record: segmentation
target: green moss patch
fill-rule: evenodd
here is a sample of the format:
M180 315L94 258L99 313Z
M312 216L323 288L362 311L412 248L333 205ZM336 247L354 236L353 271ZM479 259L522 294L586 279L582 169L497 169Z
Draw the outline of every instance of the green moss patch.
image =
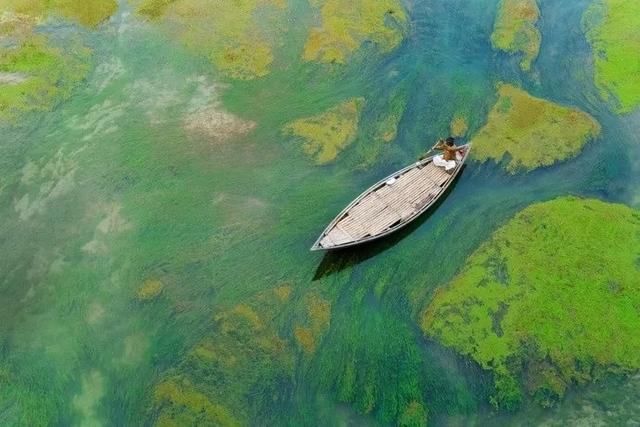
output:
M540 13L536 0L501 0L500 3L491 39L493 47L507 52L513 54L522 54L522 59L519 65L523 71L529 71L533 62L537 57L539 52L541 41L541 36L540 32L536 26Z
M146 279L143 283L138 289L136 293L137 298L141 301L147 301L152 300L156 298L163 292L164 288L164 284L160 280L156 279Z
M469 127L468 123L465 117L458 115L456 115L452 120L450 124L450 132L453 137L462 137L466 135L468 131Z
M54 46L47 37L33 32L34 21L23 15L4 14L1 19L3 29L14 29L3 36L10 40L10 45L0 47L0 75L5 76L0 82L0 120L15 121L20 114L27 112L48 111L57 103L69 97L73 88L87 75L89 68L87 62L90 50L75 45L72 49L67 50Z
M640 3L633 0L596 0L583 15L583 24L588 39L594 51L595 75L595 81L604 99L612 104L618 113L629 113L640 105L640 54Z
M310 2L320 9L321 19L321 25L310 30L304 49L303 58L308 61L316 61L328 63L345 63L348 57L366 41L372 41L383 51L389 51L397 47L404 37L402 27L407 18L401 3L397 0L314 0ZM388 21L393 21L395 25L390 25Z
M283 0L243 0L239 1L193 0L141 0L134 1L139 14L155 21L163 20L172 31L176 31L184 42L195 51L205 54L219 70L234 79L249 80L267 75L274 59L273 51L282 41L286 28L285 22L287 9Z
M636 333L640 327L640 239L640 212L625 206L595 200L566 197L530 206L519 213L498 231L469 258L461 273L437 293L423 315L421 325L425 334L471 358L495 374L495 393L492 400L497 407L509 409L516 407L522 399L523 389L545 406L563 395L570 384L590 381L607 372L628 372L640 368L640 336Z
M117 10L118 5L116 0L92 0L88 1L84 0L4 0L8 3L6 10L35 17L57 16L77 22L88 27L94 27L109 18Z
M319 164L323 164L333 161L341 151L354 141L357 134L361 110L364 103L364 98L356 98L344 102L321 114L297 120L285 126L283 130L286 134L290 134L304 139L303 150Z
M582 148L586 142L600 133L600 126L594 118L578 109L562 106L546 100L534 97L519 88L506 84L499 84L498 89L499 98L489 114L486 125L472 138L473 146L472 156L481 161L492 159L498 162L506 160L505 168L510 172L527 171L574 157Z

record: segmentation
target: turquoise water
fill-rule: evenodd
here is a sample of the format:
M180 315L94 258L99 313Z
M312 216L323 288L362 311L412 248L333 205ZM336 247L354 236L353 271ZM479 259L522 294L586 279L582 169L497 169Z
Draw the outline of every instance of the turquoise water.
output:
M593 410L599 414L635 386L635 380L616 379L593 388L578 389L551 412L527 405L518 413L493 415L487 402L492 386L490 375L453 352L423 338L416 318L436 288L450 280L472 251L515 212L530 203L569 193L638 204L638 115L618 118L600 101L592 80L591 53L578 24L588 2L541 2L543 45L532 76L520 73L517 59L492 51L489 42L497 1L416 1L407 3L411 25L403 44L384 56L367 45L343 68L305 64L295 60L305 32L294 30L268 77L248 82L227 81L209 63L154 25L141 22L124 4L109 22L92 32L55 22L43 30L60 37L73 34L94 49L93 70L84 85L51 113L26 117L18 126L3 126L0 141L0 208L3 220L0 226L0 422L5 425L133 425L153 423L159 413L153 402L154 388L168 377L189 377L199 391L215 395L255 425L393 424L405 403L419 398L427 404L434 424L536 423L550 417L569 417L594 396L611 396ZM438 208L388 239L357 249L327 255L307 252L324 225L368 184L410 162L447 131L452 116L460 110L469 116L471 134L482 125L495 99L494 88L498 81L517 83L534 95L581 108L602 123L603 133L571 161L523 175L508 175L498 165L470 163ZM332 165L315 167L293 139L282 136L280 128L289 121L324 110L355 95L367 97L359 137ZM261 332L222 335L219 317L240 304L255 306L285 343L285 356L274 359L248 351ZM210 104L256 124L252 132L223 141L185 130L184 117ZM331 303L331 318L312 355L295 345L295 326L307 323L306 305L316 295ZM208 340L230 348L240 361L222 377L190 364L189 351ZM394 96L407 102L395 142L381 147L367 145L371 129ZM135 294L147 279L159 279L165 286L159 298L141 302ZM260 294L285 284L293 289L290 298L280 305L261 299ZM637 406L625 405L626 417L639 417ZM613 155L615 145L629 152Z

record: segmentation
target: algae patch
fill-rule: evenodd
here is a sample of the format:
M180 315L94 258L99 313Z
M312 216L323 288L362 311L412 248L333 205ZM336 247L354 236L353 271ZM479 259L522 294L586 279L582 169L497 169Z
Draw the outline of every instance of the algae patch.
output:
M277 407L286 400L293 383L293 357L287 342L279 335L274 320L282 311L284 302L282 296L289 291L279 288L258 293L246 301L214 316L204 337L192 347L176 366L168 370L155 387L152 398L153 422L158 425L219 425L223 426L246 425L259 414L270 413L278 417ZM272 424L263 416L262 421L267 425Z
M464 117L460 116L455 116L452 120L450 124L450 132L453 137L462 137L466 135L469 127L467 121Z
M298 343L305 352L310 354L315 352L321 337L329 326L331 314L331 303L318 295L311 295L307 304L307 310L305 322L308 325L302 326L299 325L294 328L294 335Z
M640 3L632 0L595 0L583 16L583 26L588 40L594 50L595 81L603 99L613 105L616 112L621 113L630 113L640 105L640 27Z
M548 166L575 156L589 139L593 138L600 133L600 126L594 118L578 109L566 107L546 100L534 97L523 90L507 84L499 84L498 89L499 98L489 114L486 125L472 138L473 147L472 156L481 161L492 159L497 162L507 159L506 168L511 174L522 170L527 171L544 166Z
M156 426L199 425L213 425L225 427L239 426L241 425L226 408L210 401L206 395L195 390L189 380L184 379L180 381L166 381L157 386L154 393L155 400L162 411L156 422Z
M10 10L20 14L29 15L40 19L49 16L55 16L78 22L82 25L89 27L94 27L109 18L118 9L118 4L116 0L92 0L88 1L68 0L6 0L6 10Z
M5 13L0 16L0 77L0 113L0 120L14 122L22 113L49 111L59 102L68 98L72 90L87 75L89 68L87 62L91 51L83 47L72 44L64 49L53 44L47 36L35 32L36 20L30 16Z
M311 28L304 48L303 57L305 61L313 61L343 64L352 53L361 47L366 40L375 43L384 52L392 50L399 45L404 36L402 28L407 19L403 8L398 0L315 0L310 3L320 8L321 20L321 26Z
M160 280L154 279L148 279L141 285L136 294L138 300L143 301L147 301L152 300L159 296L162 292L164 288L164 284Z
M200 53L207 55L220 71L233 79L248 80L267 75L274 60L273 50L279 46L286 31L286 8L283 0L248 0L236 1L226 0L222 1L208 0L143 0L135 2L138 13L154 21L162 20L170 31L176 32L187 46Z
M494 48L506 51L511 54L522 54L522 59L519 65L523 71L529 71L533 62L537 57L539 52L541 41L541 36L540 32L536 26L540 13L536 0L500 0L499 9L497 14L493 32L491 37L491 41Z
M296 120L283 128L284 133L304 139L303 150L318 164L325 164L334 160L340 152L353 142L357 134L360 115L364 102L364 98L354 98L340 104L321 114Z
M422 317L422 328L425 334L471 358L495 375L495 393L491 400L498 408L513 409L522 399L523 389L546 407L562 396L571 384L592 381L605 372L629 372L640 368L640 339L636 331L640 326L640 291L638 259L640 252L640 212L626 206L589 199L567 197L532 205L519 213L471 255L461 273L444 288L439 289Z

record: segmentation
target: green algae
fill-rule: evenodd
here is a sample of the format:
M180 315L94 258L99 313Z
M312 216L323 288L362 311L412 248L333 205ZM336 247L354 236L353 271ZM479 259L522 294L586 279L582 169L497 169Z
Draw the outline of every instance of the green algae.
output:
M310 361L308 378L319 392L330 391L337 402L351 405L358 413L374 417L381 424L394 424L410 426L422 426L426 424L428 416L430 386L426 383L432 379L423 370L423 360L419 349L415 344L413 334L386 313L378 310L367 314L358 300L367 296L367 292L361 288L361 292L356 293L350 307L352 313L342 313L332 320L332 328L325 337L323 349L317 352L314 359ZM393 369L384 368L386 363L393 363ZM380 333L383 328L386 332L383 340Z
M141 301L147 301L152 300L159 296L162 292L164 288L164 284L160 280L154 279L145 280L136 293L136 297Z
M395 93L384 99L383 105L367 104L367 111L363 113L360 119L361 126L356 140L357 142L345 157L346 163L352 165L356 169L368 169L377 164L392 151L400 149L394 142L398 135L399 126L407 105L407 99L405 93Z
M254 365L245 362L245 347L226 344L232 334L263 335L264 328L273 328L269 316L248 291L266 287L285 276L293 285L278 288L278 300L297 299L299 291L312 285L311 276L321 258L303 252L311 235L375 176L409 160L413 141L424 137L424 132L409 132L414 123L422 129L426 105L443 110L446 103L424 96L416 86L397 142L380 144L394 154L381 159L370 172L348 173L350 155L369 144L355 141L340 156L340 165L310 169L306 158L298 158L295 144L283 144L277 130L281 122L253 116L257 133L226 147L211 146L181 134L182 120L165 110L158 114L158 122L148 127L145 114L120 107L128 98L110 86L98 94L88 92L59 109L26 139L16 140L40 147L27 155L37 161L53 147L84 138L84 132L64 127L69 113L93 135L93 128L103 129L94 140L102 147L88 147L76 165L75 187L64 199L29 219L48 224L35 232L6 226L4 282L28 290L13 272L21 268L11 250L15 246L28 261L24 240L37 241L26 248L54 246L79 232L88 236L80 244L58 249L64 269L41 286L53 289L42 301L7 297L24 312L46 312L48 322L9 320L2 328L13 329L2 352L21 357L13 342L21 340L34 356L20 363L27 368L15 376L28 386L36 399L63 414L71 412L70 400L81 390L82 377L99 368L106 381L98 416L105 425L151 424L140 411L144 392L153 402L159 374L187 397L163 397L151 404L150 421L214 424L217 420L200 418L210 405L184 402L204 400L244 424L339 425L318 418L312 400L321 393L329 395L331 413L365 414L363 424L425 424L425 419L466 410L464 403L446 401L456 394L469 396L476 377L458 389L452 386L433 387L448 371L432 362L419 334L412 336L414 327L404 295L415 284L415 276L426 277L418 285L429 290L430 277L450 272L413 259L401 263L408 253L429 253L414 241L436 240L461 228L445 206L429 220L401 241L384 242L385 254L373 250L365 262L354 262L352 275L316 282L315 287L335 292L338 297L323 296L333 307L330 329L315 344L313 355L299 350L292 332L293 325L311 329L305 297L299 300L300 318L281 321L276 333L291 346L284 349L297 357L293 392L289 376L275 377L259 356L257 370L262 372L253 393ZM125 23L145 30L131 34L117 35L117 24L90 38L97 44L113 44L113 49L97 46L99 61L115 54L125 70L116 85L125 85L129 79L147 78L149 71L174 65L181 69L178 75L161 74L148 108L156 109L156 94L177 80L192 78L192 70L181 51L151 28L128 17ZM257 82L233 83L270 116L307 116L363 91L344 89L342 70L334 81L323 84L324 76L304 75L284 89L276 87L279 72ZM119 263L80 250L102 218L96 219L88 234L73 221L88 208L70 197L87 192L92 200L113 197L123 200L123 214L133 226L119 244L108 244L107 253L117 254L129 264L120 270ZM370 108L379 89L391 83L382 80L376 63L361 76L372 90L358 125L363 132L375 126L370 117L389 117L385 108ZM496 203L492 191L512 191L512 179L487 189L480 173L472 182L482 201L470 206L460 196L468 188L464 181L451 193L457 206L483 209ZM147 305L131 301L139 284L147 277L165 277L163 270L174 276L160 298ZM129 368L121 361L130 335L143 330L150 348ZM224 335L208 313L222 311L242 325ZM343 404L334 404L338 393L330 384L315 394L307 385L323 375L336 379ZM412 65L393 64L402 76L420 65L417 55L402 60ZM433 122L445 133L453 111L444 111ZM92 337L83 335L69 319L91 322ZM285 405L270 405L266 396L290 394ZM47 323L58 327L69 340L52 340ZM73 425L75 420L47 415L48 424ZM6 199L13 200L12 178L2 177ZM130 46L146 36L165 47ZM438 70L424 70L424 86L434 84ZM100 270L99 274L75 274L80 263ZM121 117L107 120L105 96ZM40 371L30 366L34 359L50 364ZM467 78L473 84L490 87L491 81ZM453 92L445 70L440 85ZM446 352L443 365L453 365L458 361ZM8 221L16 216L10 202L5 212ZM73 383L73 390L56 390L57 384ZM375 287L375 296L363 291L362 283ZM274 393L259 386L275 380ZM180 98L189 99L193 93L178 88ZM103 131L114 124L121 130L108 135ZM465 239L477 239L477 230L467 231ZM447 267L455 270L466 251ZM526 186L534 191L541 187L532 179ZM344 306L355 292L359 302ZM431 46L424 46L424 58L431 57ZM23 406L25 416L39 408ZM207 69L196 58L198 74ZM207 174L193 165L204 162ZM32 201L40 186L29 189ZM249 204L249 195L264 202ZM18 408L7 417L17 420ZM476 115L467 114L474 128ZM40 350L46 346L57 358ZM306 361L322 357L323 364ZM228 383L244 383L236 390ZM259 400L261 411L250 406ZM246 347L256 346L255 341L247 340ZM384 60L397 61L395 53ZM231 102L235 113L243 110ZM278 422L268 422L279 412ZM275 107L277 97L285 100Z
M304 321L307 325L296 325L294 328L294 335L298 343L304 351L310 354L315 352L318 343L321 339L323 334L329 326L331 315L331 303L320 296L315 294L308 297L307 310Z
M417 401L412 401L414 402L410 402L404 410L398 421L398 426L403 427L418 427L425 426L428 420L427 411L423 404Z
M595 0L583 15L583 28L594 52L595 74L595 81L603 99L612 105L616 112L621 114L633 112L640 104L640 58L638 54L640 50L640 3L632 0Z
M195 51L206 55L219 70L231 78L241 80L249 80L265 76L269 74L274 57L273 51L282 41L286 28L284 24L287 10L283 0L243 0L239 1L191 0L140 0L135 2L137 13L154 21L166 22L168 30L176 32L186 45Z
M397 0L314 0L312 4L320 9L321 19L321 26L311 28L304 48L303 57L305 61L317 61L325 63L333 63L344 64L352 53L359 49L365 41L370 41L376 44L382 52L389 52L398 46L404 37L402 27L407 19L401 3ZM389 20L393 20L394 25L389 24Z
M288 298L282 298L288 292L280 287L274 290L264 291L225 311L215 315L206 335L192 347L176 366L168 370L156 386L150 408L155 423L162 426L195 424L233 426L246 424L258 415L282 403L289 388L282 385L292 383L293 367L293 352L288 343L275 329L275 320Z
M167 381L158 385L154 392L154 398L160 413L155 425L162 427L170 427L204 425L213 425L223 427L232 427L241 425L226 408L210 401L207 396L195 390L189 380L182 380L181 382Z
M361 110L364 104L364 98L354 98L346 101L320 114L296 120L283 127L283 133L299 137L304 141L303 146L303 151L318 164L325 164L335 160L339 153L355 140L358 130Z
M21 113L50 111L57 103L69 98L74 88L86 77L89 70L87 62L91 51L81 46L74 46L70 49L63 49L53 45L46 36L34 33L35 20L23 15L5 14L0 19L11 40L11 46L0 46L0 73L19 76L21 78L0 85L0 120L15 122Z
M450 126L450 130L451 136L456 137L462 137L466 135L468 131L469 127L467 120L463 116L457 115L451 120Z
M499 84L498 89L498 99L488 116L487 123L472 138L473 147L472 156L482 162L491 159L497 162L506 160L506 170L511 173L522 171L529 171L538 167L549 166L577 155L585 144L600 133L600 126L594 118L578 109L567 107L539 98L534 97L521 89L508 84Z
M540 32L536 26L540 13L536 0L500 0L499 8L494 26L494 30L491 36L491 41L494 48L503 50L511 54L522 54L522 59L519 65L523 71L529 71L533 62L537 57L539 52L541 41L541 36Z
M374 134L374 139L387 143L391 142L396 138L398 130L398 126L405 108L406 106L406 100L402 99L392 101L390 111L386 112L386 113L377 124Z
M0 365L0 408L2 408L0 415L3 425L10 427L19 427L27 425L37 427L45 427L51 425L52 421L59 417L59 412L60 398L47 396L43 395L40 391L41 382L32 380L28 382L24 382L24 377L14 370Z
M473 359L495 375L495 392L491 402L499 408L514 409L522 399L524 390L544 406L549 405L564 395L568 387L596 379L604 372L630 372L640 368L640 340L635 332L640 326L640 294L638 257L640 253L640 213L628 207L596 200L565 197L527 207L501 228L469 258L461 273L444 288L439 289L423 315L421 325L425 334Z
M48 16L56 16L77 22L88 27L95 27L109 18L118 9L118 4L116 0L93 0L89 1L79 0L5 0L6 9L18 13L40 18Z

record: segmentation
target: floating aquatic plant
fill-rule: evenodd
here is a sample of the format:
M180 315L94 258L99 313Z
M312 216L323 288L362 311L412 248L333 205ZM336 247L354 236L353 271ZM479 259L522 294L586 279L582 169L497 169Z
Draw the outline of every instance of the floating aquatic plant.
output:
M311 28L304 49L303 56L304 60L343 64L351 54L359 48L366 41L374 42L383 52L392 50L399 45L404 36L402 27L407 19L403 8L399 1L395 0L317 0L310 2L320 9L321 21L321 26Z
M69 97L73 89L89 72L88 59L91 51L79 45L64 49L53 44L47 36L34 32L36 19L23 15L5 13L0 18L0 38L7 39L7 45L0 44L0 75L6 78L0 78L0 120L15 121L21 113L50 110L59 102Z
M501 0L499 6L491 41L494 48L503 50L512 54L522 54L522 59L519 65L523 71L529 71L533 62L537 57L539 52L541 41L541 35L536 25L539 18L540 12L536 0Z
M446 287L439 289L422 317L422 328L426 335L472 358L495 376L495 391L491 402L498 408L515 409L525 394L531 395L543 405L549 405L562 396L573 383L581 384L598 378L599 372L629 372L640 368L640 340L636 332L640 326L640 292L638 257L640 253L640 213L626 206L587 199L565 197L527 207L501 228L470 257L462 271Z
M619 114L629 113L636 109L640 103L640 61L638 52L640 52L640 3L632 0L595 0L583 15L583 26L588 39L593 48L593 54L595 66L595 82L600 90L602 98L610 103Z
M498 100L489 114L486 124L472 137L473 147L472 156L481 161L491 159L497 162L507 159L505 166L508 172L528 171L543 166L548 166L575 156L588 141L600 134L600 126L594 118L576 108L567 107L539 98L534 97L523 90L508 84L499 84L498 89Z
M240 1L188 0L140 0L134 2L140 15L148 17L151 21L161 21L165 23L168 30L177 32L184 43L195 51L205 54L221 72L234 79L249 80L269 74L274 57L274 49L282 40L287 27L282 23L288 14L283 0L244 0Z
M353 142L357 134L360 115L364 102L364 98L356 98L344 102L323 113L313 116L296 120L283 128L284 132L304 139L303 149L318 164L324 164L330 162L336 158L340 152Z

